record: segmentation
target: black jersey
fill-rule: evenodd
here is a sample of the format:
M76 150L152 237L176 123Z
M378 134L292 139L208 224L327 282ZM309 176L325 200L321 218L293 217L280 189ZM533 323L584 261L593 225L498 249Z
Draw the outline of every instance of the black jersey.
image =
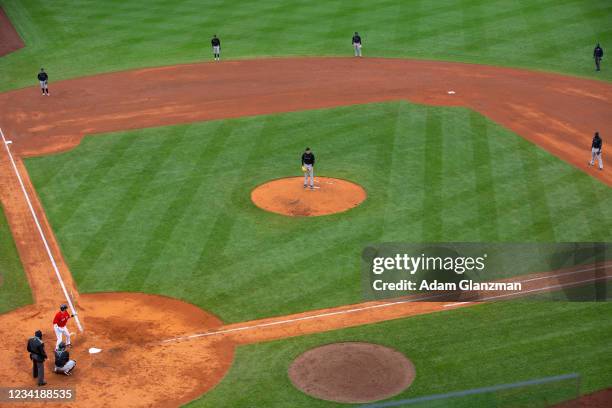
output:
M598 136L596 137L594 137L592 143L592 148L599 149L601 149L602 145L602 139Z
M314 165L315 163L315 157L313 153L305 153L307 152L303 153L301 161L302 161L302 165L306 164L309 165Z
M598 58L602 58L603 56L603 50L600 46L596 46L594 50L594 57Z

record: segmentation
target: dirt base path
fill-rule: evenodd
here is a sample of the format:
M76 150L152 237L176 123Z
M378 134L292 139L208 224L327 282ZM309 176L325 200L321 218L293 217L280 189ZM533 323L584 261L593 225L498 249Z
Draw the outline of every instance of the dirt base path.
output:
M73 148L87 134L199 121L385 101L402 100L432 105L465 106L475 110L611 186L612 172L588 169L591 138L595 130L601 131L605 140L612 127L612 83L540 72L470 64L399 59L364 58L288 58L284 59L264 59L183 65L112 73L64 81L50 84L51 97L42 97L35 86L0 94L0 125L14 141L17 153L22 156L38 155Z
M0 6L0 57L10 53L24 47L25 45L23 41L15 29L10 20L2 8Z

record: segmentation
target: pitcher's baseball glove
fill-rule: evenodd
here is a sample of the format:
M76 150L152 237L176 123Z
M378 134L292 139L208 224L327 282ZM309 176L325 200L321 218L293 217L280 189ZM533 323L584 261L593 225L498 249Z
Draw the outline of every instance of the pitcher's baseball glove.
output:
M306 166L303 165L301 168L302 172L306 173L308 171L306 167Z

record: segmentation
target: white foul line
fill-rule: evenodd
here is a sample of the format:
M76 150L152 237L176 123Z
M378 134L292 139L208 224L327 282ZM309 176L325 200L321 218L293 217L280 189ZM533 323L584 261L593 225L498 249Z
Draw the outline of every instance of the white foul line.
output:
M447 294L446 293L415 299L409 299L401 301L388 302L379 304L332 312L327 312L319 314L284 320L239 327L229 329L219 330L162 340L161 343L168 343L197 338L206 337L253 329L285 324L343 314L347 314L365 310L381 308L401 304L415 302L442 296ZM509 294L496 296L480 299L480 301L501 297L512 296L538 291L542 291L558 287L562 288L562 285L548 287L535 289L523 292L517 292ZM566 272L554 275L548 275L547 278L553 278L580 272L594 270L597 268L588 268L577 271ZM446 305L443 307L450 307L460 305L475 303L476 302L460 302ZM584 283L601 279L597 278L573 283L572 284ZM540 277L523 281L518 281L521 283L540 279Z
M41 238L58 280L80 331L84 331L73 304L60 273L45 236L26 189L18 169L16 165L11 152L8 146L9 145L0 127L0 133L13 168L17 177L24 196Z
M534 278L528 279L521 281L520 282L520 283L524 283L539 280L545 279L553 277L559 277L583 272L596 270L598 268L602 266L596 266L598 267L593 267L584 269L557 274L553 276L547 275L549 276L545 276ZM605 265L601 265L605 268L609 267L611 265L607 264Z
M415 302L442 296L447 294L439 294L436 295L414 299L390 302L344 310L332 312L327 312L319 314L284 320L258 324L249 326L244 326L230 329L220 330L203 333L163 340L162 343L179 341L183 340L222 334L233 332L266 327L301 321L316 319L336 315L352 313L360 311L386 307L399 304Z
M602 280L606 280L612 277L607 276L604 278L593 278L581 281L575 282L570 282L567 284L561 284L549 286L543 288L539 288L506 294L492 296L479 299L478 302L499 298L521 295L529 293L544 291L551 289L557 289L574 286L578 284L586 283L594 281ZM452 307L466 304L475 303L473 302L458 302L456 303L444 305L444 307Z

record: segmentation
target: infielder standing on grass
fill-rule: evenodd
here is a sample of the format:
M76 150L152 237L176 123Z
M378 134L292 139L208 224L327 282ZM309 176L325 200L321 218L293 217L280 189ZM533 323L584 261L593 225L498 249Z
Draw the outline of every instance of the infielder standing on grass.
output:
M39 81L41 90L43 95L49 96L48 83L48 76L44 69L42 67L37 77Z
M68 319L75 316L68 313L66 304L62 304L60 307L60 311L56 313L53 322L53 326L57 339L55 350L58 350L60 344L63 340L62 338L62 334L66 336L66 346L71 348L70 334L66 326Z
M220 47L221 43L219 38L214 34L212 39L211 42L212 47L215 61L220 61Z
M354 49L354 53L356 57L361 57L361 46L362 48L361 38L358 33L359 32L355 32L353 37L352 38L352 44Z
M600 64L603 57L603 50L600 45L598 42L595 48L593 55L595 62L596 67L596 71L600 71Z
M308 184L308 180L310 177L310 189L314 191L314 172L315 156L311 151L309 147L307 147L301 158L302 168L304 172L304 188L307 188Z
M599 132L595 132L592 142L591 152L592 154L591 160L589 164L590 166L594 166L596 159L599 164L599 170L603 170L602 149L602 140L599 135Z

